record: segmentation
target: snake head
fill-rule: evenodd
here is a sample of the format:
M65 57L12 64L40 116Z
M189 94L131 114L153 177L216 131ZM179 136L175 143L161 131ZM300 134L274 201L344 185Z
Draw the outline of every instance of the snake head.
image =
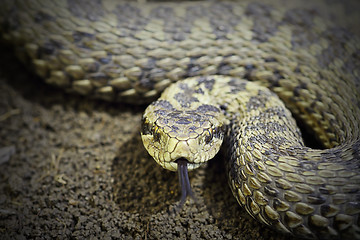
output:
M204 105L193 110L179 110L170 106L168 102L159 100L155 102L148 107L143 115L141 136L145 147L149 153L159 165L166 169L174 171L178 170L178 159L186 160L188 170L192 170L197 168L208 160L212 159L219 150L223 140L224 134L224 124L221 111L216 107L208 105Z

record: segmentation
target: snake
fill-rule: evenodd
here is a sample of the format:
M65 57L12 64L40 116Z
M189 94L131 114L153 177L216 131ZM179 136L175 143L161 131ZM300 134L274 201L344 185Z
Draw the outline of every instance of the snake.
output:
M94 1L48 1L44 0L2 1L0 5L0 31L2 40L11 43L19 59L46 82L70 92L108 101L140 104L152 102L146 109L142 119L141 135L145 147L153 158L164 168L178 172L182 191L181 205L188 196L193 196L187 171L198 168L216 155L223 148L229 185L239 204L254 218L279 232L303 238L320 239L360 239L360 42L357 36L343 27L336 25L331 17L316 7L307 6L306 2L262 1L219 1L159 2L102 0ZM298 123L321 143L321 147L312 147L303 142Z

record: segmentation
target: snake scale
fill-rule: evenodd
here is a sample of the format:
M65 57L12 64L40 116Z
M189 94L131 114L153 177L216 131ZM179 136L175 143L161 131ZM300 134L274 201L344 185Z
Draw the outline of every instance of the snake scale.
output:
M197 167L215 155L224 137L230 188L239 203L251 216L278 231L304 238L343 239L360 239L360 59L360 43L357 37L343 28L335 26L330 17L319 8L306 6L305 2L271 1L248 2L242 1L168 2L76 1L39 1L2 1L0 9L0 28L2 39L13 43L18 57L48 83L53 84L72 92L112 101L150 103L166 88L161 98L148 107L143 117L142 136L146 148L160 165L171 170L179 169L184 195L191 194L187 171ZM305 146L292 115L309 129L323 145L324 149L313 149Z

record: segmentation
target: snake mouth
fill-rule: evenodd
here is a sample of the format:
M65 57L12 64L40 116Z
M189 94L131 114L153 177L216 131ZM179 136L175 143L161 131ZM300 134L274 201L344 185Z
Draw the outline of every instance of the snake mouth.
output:
M180 188L181 186L181 197L179 205L179 209L181 209L185 202L188 196L189 196L194 199L195 199L194 195L192 191L189 179L188 172L188 165L189 163L187 159L183 158L179 158L176 162L178 166L177 169L178 169Z

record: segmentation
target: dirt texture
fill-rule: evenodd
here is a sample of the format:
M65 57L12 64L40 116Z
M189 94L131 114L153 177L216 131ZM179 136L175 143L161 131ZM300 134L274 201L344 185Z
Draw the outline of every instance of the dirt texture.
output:
M207 165L189 174L196 201L189 199L181 211L175 215L174 210L180 197L178 178L176 174L163 169L146 153L140 138L140 122L142 113L145 107L122 104L112 104L67 94L43 83L16 60L11 51L4 45L1 49L0 64L0 239L7 239L251 239L292 239L281 235L252 219L237 203L228 186L221 155L214 159Z

